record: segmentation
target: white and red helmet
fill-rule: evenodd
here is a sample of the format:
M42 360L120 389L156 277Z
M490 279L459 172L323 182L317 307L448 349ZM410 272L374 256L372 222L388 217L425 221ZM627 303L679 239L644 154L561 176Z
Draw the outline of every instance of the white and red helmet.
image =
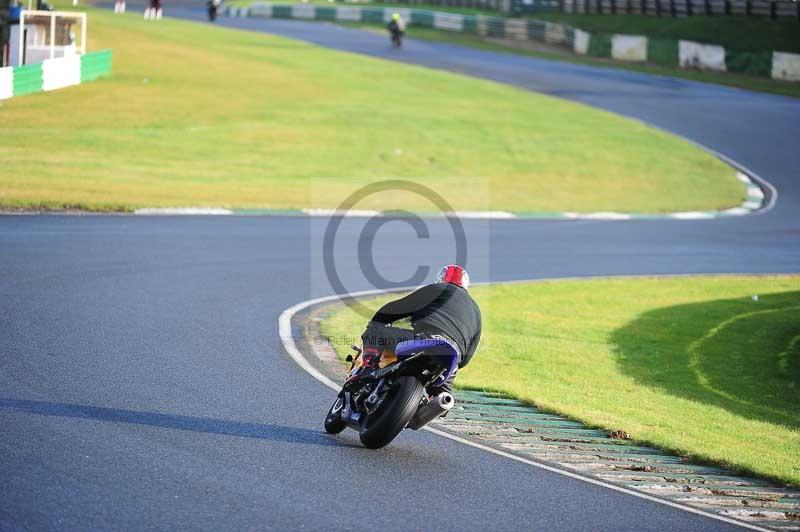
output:
M441 268L436 275L435 280L436 283L449 283L454 284L468 290L470 283L469 275L465 269L458 265L451 264Z

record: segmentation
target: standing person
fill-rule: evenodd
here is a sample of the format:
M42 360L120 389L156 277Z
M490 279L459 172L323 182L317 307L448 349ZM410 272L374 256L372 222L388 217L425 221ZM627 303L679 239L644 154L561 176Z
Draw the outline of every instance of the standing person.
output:
M115 3L114 8L114 12L117 13L125 13L126 9L126 4L125 0L116 0Z

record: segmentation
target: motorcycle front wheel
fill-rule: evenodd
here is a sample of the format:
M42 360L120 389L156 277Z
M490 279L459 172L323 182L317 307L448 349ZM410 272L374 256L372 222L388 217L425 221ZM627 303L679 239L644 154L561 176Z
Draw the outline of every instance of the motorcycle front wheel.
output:
M339 434L346 428L346 424L342 417L342 413L344 409L344 397L339 396L329 410L324 422L325 431L330 434Z
M378 411L367 417L359 432L360 440L365 447L372 449L381 448L390 443L403 429L408 423L416 412L424 392L423 384L416 377L400 377L394 384L388 395L380 406Z

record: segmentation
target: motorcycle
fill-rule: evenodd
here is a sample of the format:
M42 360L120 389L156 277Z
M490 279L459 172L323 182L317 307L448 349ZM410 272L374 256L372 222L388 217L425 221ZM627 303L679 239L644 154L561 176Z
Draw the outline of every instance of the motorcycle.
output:
M402 38L404 35L405 27L404 23L393 19L388 23L387 28L389 32L391 42L394 47L399 48L402 46Z
M402 47L402 40L403 32L399 30L390 30L391 41L394 47L398 48Z
M222 2L221 0L207 0L207 8L208 18L210 22L214 22L217 17L219 8Z
M356 430L363 445L371 450L387 446L405 427L417 431L452 408L454 404L453 396L446 392L430 397L425 393L426 388L440 386L457 370L459 358L458 349L444 338L435 337L400 342L394 351L383 351L378 367L368 368L362 364L360 348L352 346L357 353L356 357L348 356L347 361L351 363L350 374L325 418L324 427L328 434L338 434L347 428Z

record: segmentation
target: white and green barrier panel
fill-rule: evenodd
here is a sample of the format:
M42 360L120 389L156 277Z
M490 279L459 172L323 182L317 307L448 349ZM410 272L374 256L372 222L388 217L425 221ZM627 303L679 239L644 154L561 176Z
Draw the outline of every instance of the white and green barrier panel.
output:
M572 28L565 25L529 19L498 17L485 15L465 15L454 13L402 7L389 8L346 6L325 6L310 4L289 4L255 3L248 7L228 6L226 12L228 16L237 17L275 18L384 24L390 20L392 13L398 12L413 26L468 33L489 37L506 38L521 40L540 40L572 47Z
M653 39L641 36L623 35L595 35L576 30L578 34L574 40L574 51L579 54L600 57L606 57L622 61L637 62L646 62L689 69L697 69L713 71L741 73L787 81L800 81L800 54L771 51L749 51L730 49L717 45L706 44L683 40Z
M39 63L15 67L0 68L0 100L37 92L54 90L74 85L110 75L112 59L111 49L79 55L50 59Z
M727 49L720 46L681 40L654 39L642 36L591 34L564 24L547 22L529 18L511 18L482 15L470 15L411 8L389 8L342 6L320 6L312 4L288 4L256 3L248 7L228 6L227 11L228 16L358 22L382 24L388 21L394 12L398 12L413 26L467 33L483 36L523 41L529 40L567 47L578 54L630 62L645 62L677 67L742 73L788 81L800 81L800 54L771 51L746 51Z

